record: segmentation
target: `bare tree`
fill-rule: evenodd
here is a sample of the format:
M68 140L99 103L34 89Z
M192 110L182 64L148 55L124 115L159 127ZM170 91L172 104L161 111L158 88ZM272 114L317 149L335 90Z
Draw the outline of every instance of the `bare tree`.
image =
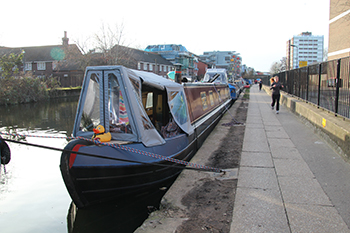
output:
M83 40L76 40L74 45L69 45L65 47L65 57L64 61L59 62L59 68L65 68L74 64L84 71L87 66L98 65L123 65L131 68L135 68L135 61L133 57L132 49L124 46L125 43L124 38L124 24L115 24L113 28L110 25L102 23L100 30L96 33L91 38Z
M132 61L133 50L127 47L126 47L124 39L125 38L124 33L124 23L116 24L113 28L109 25L102 24L99 34L95 34L96 46L96 51L101 53L101 58L105 65L122 65L130 67L131 63L134 65Z
M328 59L328 48L324 48L323 53L323 61L327 61Z
M242 75L243 78L252 78L256 73L254 69L255 68L249 67L248 66Z
M270 69L270 73L273 74L279 73L286 70L287 61L286 57L283 57L280 61L276 62L273 63Z

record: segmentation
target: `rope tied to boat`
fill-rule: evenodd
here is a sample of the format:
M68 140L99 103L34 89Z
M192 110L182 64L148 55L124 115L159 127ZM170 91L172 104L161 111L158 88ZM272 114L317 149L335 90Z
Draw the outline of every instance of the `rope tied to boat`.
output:
M27 137L45 138L64 139L68 139L70 140L75 139L79 139L87 141L92 143L98 145L108 146L113 148L127 151L154 158L182 165L187 166L196 170L204 170L210 172L222 173L223 171L225 174L225 171L221 169L207 166L193 163L187 161L171 158L161 155L133 148L128 147L120 144L114 144L102 142L98 140L93 140L78 136L79 137L67 137L69 136L64 137L52 136L30 135L26 135L14 133L8 133L0 132L0 135L4 135L9 136L14 138L19 137L23 139ZM68 151L64 149L55 148L36 144L27 143L9 139L2 138L2 140L17 143L48 149L60 151ZM83 155L103 158L122 161L129 162L148 164L147 162L134 161L116 158L113 158L105 156L95 155L87 153L83 153L74 151L74 153L82 154ZM184 167L180 167L183 169L189 169ZM162 164L158 166L163 166ZM154 164L157 165L159 164Z

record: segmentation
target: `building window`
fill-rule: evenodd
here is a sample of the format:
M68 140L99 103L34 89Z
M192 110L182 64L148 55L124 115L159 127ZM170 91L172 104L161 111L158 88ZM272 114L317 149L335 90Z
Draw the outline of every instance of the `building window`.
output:
M37 70L46 70L46 63L44 62L38 62L37 65Z
M143 66L144 70L147 70L147 65L149 64L145 63L144 64L144 68Z
M153 71L153 64L149 64L149 70L152 71Z
M31 71L32 69L32 63L30 62L26 62L25 65L25 70L27 70Z
M141 68L141 63L139 61L138 66L138 70L142 69Z

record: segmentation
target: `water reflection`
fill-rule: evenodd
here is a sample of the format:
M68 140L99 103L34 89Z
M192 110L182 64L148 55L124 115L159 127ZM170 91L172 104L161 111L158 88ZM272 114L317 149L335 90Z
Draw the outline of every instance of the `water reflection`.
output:
M32 129L53 129L57 131L62 131L68 135L70 135L72 131L78 101L78 97L72 97L68 98L62 98L49 100L44 102L23 104L11 106L1 106L0 117L0 127Z
M0 167L0 224L1 232L67 232L67 227L66 214L71 200L67 192L61 176L59 168L60 158L60 152L47 150L29 146L13 143L8 143L11 150L11 160L9 164ZM8 132L10 129L22 134L49 135L53 137L64 137L70 134L73 125L77 103L77 98L68 98L38 103L13 106L1 106L0 117L0 132ZM33 144L46 145L62 148L68 143L65 139L45 138L37 138L27 137L26 141Z
M11 161L6 167L2 166L1 171L0 208L0 222L1 232L66 232L65 213L71 200L66 190L59 170L60 152L46 150L13 143L9 143L11 150ZM63 147L67 142L63 139L48 139L28 138L27 141L36 144L55 144L56 147ZM65 136L57 132L54 133L51 131L52 136ZM23 129L19 129L23 132L29 133Z
M156 194L153 194L146 198L139 200L131 200L124 205L117 206L110 203L79 210L76 207L73 202L69 209L67 217L68 231L70 233L75 233L82 232L86 233L117 232L127 233L134 232L144 221L148 216L149 213L159 207L160 198L164 195L164 191L160 191Z

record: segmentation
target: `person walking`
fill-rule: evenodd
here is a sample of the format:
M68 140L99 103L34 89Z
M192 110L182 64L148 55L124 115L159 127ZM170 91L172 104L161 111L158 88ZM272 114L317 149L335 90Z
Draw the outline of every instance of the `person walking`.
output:
M261 91L262 86L263 82L264 81L260 80L259 85L259 91Z
M271 85L270 90L272 90L272 100L271 107L273 111L275 105L276 103L276 114L279 114L279 105L280 95L280 91L283 87L283 85L279 82L279 78L280 77L277 76L273 77L273 81L274 80L272 84Z

